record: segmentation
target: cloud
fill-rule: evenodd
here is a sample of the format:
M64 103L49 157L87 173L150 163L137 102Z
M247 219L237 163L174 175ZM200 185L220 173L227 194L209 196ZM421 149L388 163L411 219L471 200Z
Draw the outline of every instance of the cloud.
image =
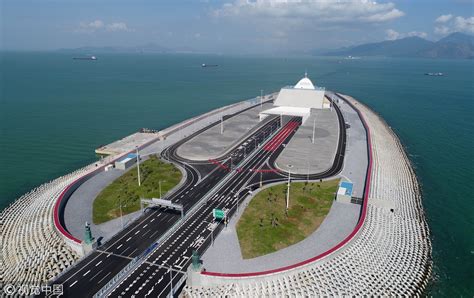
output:
M403 38L408 37L416 37L425 38L427 37L427 33L418 31L413 31L406 33L400 33L392 29L389 29L385 31L386 33L386 40L394 40Z
M435 21L437 23L445 23L452 19L453 17L453 15L452 14L448 14L446 15L442 15L438 17Z
M105 32L103 31L113 32L124 31L129 32L133 31L132 29L128 28L127 24L123 22L115 22L108 24L101 20L93 20L95 21L87 22L81 22L78 27L79 28L76 28L75 32L84 33Z
M81 32L94 32L104 27L104 22L100 20L94 20L96 21L88 22L81 22L79 25L79 26L76 31Z
M474 34L474 16L464 18L460 16L453 17L455 16L448 14L450 15L442 15L435 20L435 23L441 24L434 27L434 32L439 35L446 35L455 32L462 32L472 34Z
M386 40L394 40L399 39L400 35L400 33L392 29L388 29L387 31L386 29Z
M403 16L405 13L397 9L393 3L378 3L373 1L363 0L347 0L343 1L321 0L258 0L252 1L242 0L236 0L232 3L227 3L212 12L215 17L247 17L264 18L268 19L272 18L287 19L309 19L314 22L321 23L346 23L350 22L371 23L378 23L385 22L396 19Z
M122 22L113 22L115 23L108 24L106 28L107 28L107 31L124 31L128 32L132 31L132 30L128 28L126 23Z

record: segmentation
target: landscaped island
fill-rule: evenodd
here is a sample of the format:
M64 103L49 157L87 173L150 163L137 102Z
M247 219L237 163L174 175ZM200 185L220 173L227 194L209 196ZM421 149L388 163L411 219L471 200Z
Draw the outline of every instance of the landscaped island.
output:
M141 186L138 186L137 167L132 168L126 173L102 190L94 201L93 206L93 223L100 224L120 216L120 206L123 215L136 211L140 209L140 198L160 198L160 183L161 185L161 195L163 196L181 181L182 175L180 171L173 165L162 161L154 155L151 155L149 159L140 164Z
M259 192L251 201L237 224L237 233L243 258L248 259L271 253L294 244L304 239L316 230L323 221L330 209L339 183L339 179L320 182L303 182L291 183L290 192L290 200L288 214L285 213L287 184L282 184L270 187Z

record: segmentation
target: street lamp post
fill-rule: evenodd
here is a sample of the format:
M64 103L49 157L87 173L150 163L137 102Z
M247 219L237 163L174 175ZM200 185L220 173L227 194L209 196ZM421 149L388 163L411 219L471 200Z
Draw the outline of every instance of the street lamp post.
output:
M223 123L223 117L224 117L221 113L221 133L222 135L224 130Z
M121 226L123 230L124 227L123 221L122 206L122 202L120 199L119 204L120 214Z
M211 231L211 243L212 247L214 245L214 241L213 234L214 228L212 228ZM203 222L207 223L212 225L213 223L203 220Z
M159 188L160 200L162 197L162 193L161 182L163 181L159 180Z
M140 169L139 160L139 155L138 146L136 146L136 152L137 168L138 182L138 186L141 186Z
M170 273L170 297L173 297L174 291L173 292L173 287L172 278L173 280L172 273L172 268L167 262L163 261L163 263L167 265Z
M290 163L288 166L289 170L288 171L289 176L288 174L287 194L286 207L286 211L288 211L289 207L290 191L291 172L291 168L293 167Z

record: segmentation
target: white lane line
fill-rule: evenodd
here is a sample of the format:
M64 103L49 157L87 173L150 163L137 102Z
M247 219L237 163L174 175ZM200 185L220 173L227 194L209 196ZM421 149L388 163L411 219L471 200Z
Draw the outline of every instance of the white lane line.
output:
M142 227L144 228L148 226L148 224L146 224Z
M100 271L96 273L93 277L90 278L90 282L91 281L96 277L103 271L101 269Z
M102 263L102 260L98 262L95 266L97 266Z
M124 245L122 244L121 244L116 248L118 249Z
M91 271L89 269L87 272L82 275L85 276Z
M155 231L152 235L151 234L149 238L151 238L157 233L159 232L157 231Z
M152 218L150 222L152 222L156 219L154 217L153 220Z
M136 235L141 231L139 230L135 232L135 236Z
M108 274L104 276L101 280L99 280L97 284L100 284L107 276L111 274L111 272L108 273Z
M127 242L133 237L129 237L126 241Z
M106 258L110 257L112 254L108 254Z
M130 256L137 251L137 248L135 248L131 253L126 256Z
M74 281L72 284L71 283L69 287L72 287L79 281L78 280Z

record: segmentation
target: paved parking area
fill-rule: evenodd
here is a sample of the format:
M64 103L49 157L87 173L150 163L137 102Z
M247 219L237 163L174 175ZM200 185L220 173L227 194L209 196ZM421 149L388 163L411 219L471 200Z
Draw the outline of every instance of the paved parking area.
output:
M221 134L221 128L220 123L216 125L185 143L178 148L177 153L180 156L187 159L198 160L206 160L219 157L224 154L242 139L243 137L256 128L259 123L259 113L261 109L259 105L240 114L225 120L223 134ZM273 105L271 104L263 104L263 110L267 109Z
M245 208L241 208L230 221L228 227L221 232L215 240L214 246L210 247L202 256L204 267L209 271L232 273L254 272L272 269L293 264L315 256L327 250L344 239L354 228L359 218L361 206L357 204L342 203L334 201L329 213L319 228L303 241L281 250L261 257L245 260L242 257L235 226ZM354 189L353 196L362 197L364 187L367 164L367 141L362 123L356 112L344 101L339 104L345 120L351 126L346 130L347 136L345 157L342 171L337 177L346 179L354 183ZM312 130L312 118L306 122L311 123L310 128L302 126L300 134L292 147L288 146L280 157L286 154L285 158L294 165L292 172L304 159L293 158L297 154L302 154L303 150L298 151L298 145L303 146L312 143L307 132ZM320 146L324 143L324 138L329 138L330 134L336 132L328 126L328 133L320 132ZM330 125L331 121L335 121L337 126L337 116L332 120L332 115L325 115L326 125ZM244 207L251 201L249 196L242 205ZM283 163L280 158L276 161ZM328 156L330 151L325 151ZM331 144L329 139L327 144Z
M339 133L339 127L337 115L334 110L326 109L324 110L314 110L308 120L300 127L277 159L275 165L279 168L285 171L290 171L298 174L319 173L328 169L332 166L337 148ZM315 121L315 141L313 145L312 141L313 125ZM292 165L291 169L287 165Z

